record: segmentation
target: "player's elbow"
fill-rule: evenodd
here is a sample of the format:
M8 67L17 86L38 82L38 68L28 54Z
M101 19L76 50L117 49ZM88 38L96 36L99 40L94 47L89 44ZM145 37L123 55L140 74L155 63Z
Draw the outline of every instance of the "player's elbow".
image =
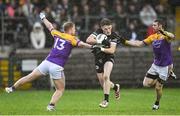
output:
M111 49L107 52L110 54L114 54L115 53L115 49Z
M90 43L91 42L89 36L86 40L86 43Z

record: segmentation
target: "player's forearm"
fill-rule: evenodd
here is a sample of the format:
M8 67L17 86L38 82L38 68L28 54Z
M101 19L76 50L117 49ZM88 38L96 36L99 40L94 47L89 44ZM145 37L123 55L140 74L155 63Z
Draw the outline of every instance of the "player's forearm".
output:
M85 48L92 48L92 45L85 43L81 41L80 41L78 45L78 47Z
M129 41L127 39L125 44L131 46L135 47L139 47L143 46L143 42L141 41Z
M54 28L51 22L49 22L45 17L42 21L45 25L48 30L51 31L53 28L54 30Z
M101 51L106 53L109 54L114 54L115 53L115 49L111 48L101 48Z

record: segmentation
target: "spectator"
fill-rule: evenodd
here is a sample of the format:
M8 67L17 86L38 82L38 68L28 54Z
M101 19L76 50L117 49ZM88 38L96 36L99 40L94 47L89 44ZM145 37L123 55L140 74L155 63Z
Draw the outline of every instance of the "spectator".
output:
M140 12L140 18L143 24L147 26L150 26L157 17L157 15L153 8L150 6L152 5L146 4L142 9Z
M72 14L71 12L72 20L74 23L75 23L78 30L80 29L81 22L81 18L79 12L79 7L76 5L74 5L72 9Z
M117 31L121 31L121 33L124 29L125 30L127 22L126 21L126 14L123 9L123 7L119 4L120 5L116 5L115 10L115 14L114 18L115 16L115 21L117 29Z
M129 40L137 40L138 38L137 39L138 35L135 28L135 24L134 23L130 23L128 26L127 33L127 38L129 38Z
M5 5L2 0L0 0L0 11L3 11L3 13L5 9Z
M43 29L42 25L38 22L36 22L33 27L33 29L31 33L30 32L30 37L33 48L37 49L41 49L45 47L45 41L46 37L44 32Z
M107 12L105 7L100 7L99 17L100 16L102 18L106 18L107 16Z
M14 17L15 12L15 8L14 10L13 6L9 0L6 0L6 10L5 10L7 15L10 17Z
M28 17L29 17L29 14L30 16L33 12L34 5L29 1L31 0L27 0L23 5L22 3L22 10L25 16Z

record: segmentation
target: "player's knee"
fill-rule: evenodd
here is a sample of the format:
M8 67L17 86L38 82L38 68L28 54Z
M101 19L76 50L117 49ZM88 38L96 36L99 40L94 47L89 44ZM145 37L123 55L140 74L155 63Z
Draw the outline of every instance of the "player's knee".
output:
M57 90L55 91L64 92L65 88L64 87L60 87L55 89Z
M151 83L147 82L148 81L143 81L143 86L146 87L151 87Z
M145 82L143 82L143 86L146 87L150 87L150 84Z
M155 86L155 89L158 91L162 89L161 87L157 86Z
M109 76L107 75L103 75L104 81L105 81L109 80Z
M157 90L161 90L163 86L162 84L156 84L155 89Z

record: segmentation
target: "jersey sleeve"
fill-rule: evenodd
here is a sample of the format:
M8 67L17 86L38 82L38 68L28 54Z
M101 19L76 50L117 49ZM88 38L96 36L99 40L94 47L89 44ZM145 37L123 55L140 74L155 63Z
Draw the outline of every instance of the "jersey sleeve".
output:
M91 34L96 38L97 35L103 32L102 29L97 29L96 31Z
M153 35L150 35L150 36L143 40L144 44L146 45L150 45L153 41Z
M114 32L113 31L110 37L111 37L111 42L117 44L118 44L118 40L119 42L118 38L119 39L117 34Z
M57 36L61 34L61 32L54 29L52 30L51 31L51 35L54 36L52 37Z
M53 37L56 36L60 37L60 38L68 41L71 42L72 46L77 46L79 42L78 38L77 40L76 37L68 34L64 33L61 32L56 30L52 30L51 33L51 34Z

